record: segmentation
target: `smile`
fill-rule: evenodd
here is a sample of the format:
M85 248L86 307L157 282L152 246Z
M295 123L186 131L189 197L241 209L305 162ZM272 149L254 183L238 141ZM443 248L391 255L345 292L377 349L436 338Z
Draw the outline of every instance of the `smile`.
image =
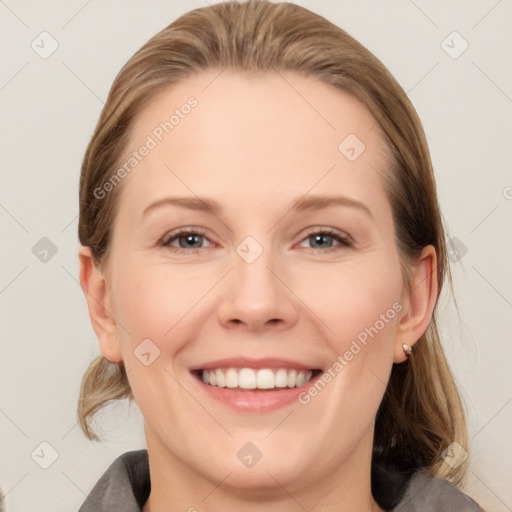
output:
M249 390L267 390L283 388L294 388L301 387L308 383L314 377L322 371L320 370L305 370L285 368L260 368L256 369L250 368L216 368L218 369L200 370L194 371L201 379L204 384L214 387Z

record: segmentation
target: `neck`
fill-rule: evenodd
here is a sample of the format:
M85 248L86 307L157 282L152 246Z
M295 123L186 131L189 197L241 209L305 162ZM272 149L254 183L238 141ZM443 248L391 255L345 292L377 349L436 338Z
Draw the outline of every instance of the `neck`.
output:
M373 433L363 438L360 444L345 460L320 478L314 479L306 473L302 478L283 484L284 476L277 478L268 472L268 479L265 488L256 487L242 490L230 484L230 471L219 475L215 481L200 473L170 452L158 442L157 436L147 436L147 442L151 480L151 493L143 508L143 512L205 511L212 512L223 512L227 510L244 510L244 512L295 512L300 509L312 512L383 512L373 498L371 491L371 452Z

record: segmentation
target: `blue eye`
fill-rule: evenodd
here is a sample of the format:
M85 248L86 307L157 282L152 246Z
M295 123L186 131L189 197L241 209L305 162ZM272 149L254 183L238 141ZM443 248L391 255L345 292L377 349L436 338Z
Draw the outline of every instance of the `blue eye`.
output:
M331 230L322 230L309 233L304 240L313 240L312 243L316 244L320 243L324 247L312 247L313 251L325 249L324 252L332 250L336 250L340 245L346 247L353 247L353 243L350 239L339 234ZM331 239L331 243L327 242L327 244L323 243L322 240L328 240ZM338 245L333 245L332 240L338 242Z
M203 234L197 231L190 230L190 231L183 230L177 233L170 237L166 240L162 240L159 245L170 248L172 250L178 252L196 252L202 248L201 239L207 239ZM170 244L175 241L178 241L179 247Z
M189 253L196 253L201 249L205 248L203 245L203 240L209 240L203 233L197 230L183 230L162 239L159 243L160 246L165 247L174 252ZM332 230L325 229L308 233L308 234L302 241L310 240L314 244L320 244L320 247L309 247L315 251L319 251L326 252L336 250L342 247L353 247L353 242L349 239ZM173 243L178 241L178 247ZM333 244L334 240L338 244Z

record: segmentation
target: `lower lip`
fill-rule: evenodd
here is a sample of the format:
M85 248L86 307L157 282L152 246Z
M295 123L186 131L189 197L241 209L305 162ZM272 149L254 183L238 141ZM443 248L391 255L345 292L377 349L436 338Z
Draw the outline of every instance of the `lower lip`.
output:
M319 373L307 383L301 387L291 388L281 388L270 390L236 390L229 388L222 388L205 384L201 379L196 376L193 377L208 396L240 412L270 412L281 408L298 401L298 396L314 384L319 377L323 374Z

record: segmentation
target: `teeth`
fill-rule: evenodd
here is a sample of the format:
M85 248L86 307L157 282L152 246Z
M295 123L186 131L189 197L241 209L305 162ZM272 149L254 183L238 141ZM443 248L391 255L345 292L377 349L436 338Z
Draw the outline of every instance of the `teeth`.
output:
M305 372L300 372L297 376L296 383L296 387L299 387L304 385L309 380L305 374L303 373Z
M288 385L288 377L287 373L285 369L280 369L276 372L275 377L275 382L274 380L275 387L287 387ZM292 387L294 386L289 386Z
M206 384L218 387L249 389L258 389L291 388L303 386L311 380L313 371L301 371L285 369L260 369L256 370L249 368L229 368L227 369L203 370L201 377L202 381Z
M217 385L219 387L224 387L226 386L225 377L221 370L219 369L217 369L215 373L216 377Z
M231 368L227 370L226 375L226 386L230 388L234 388L238 387L238 374L236 370L232 368ZM204 371L203 373L208 373L208 371Z
M273 389L275 386L275 381L274 372L269 369L262 369L257 371L256 378L257 389Z
M296 381L297 371L295 370L291 370L287 375L287 386L291 388L296 387Z

